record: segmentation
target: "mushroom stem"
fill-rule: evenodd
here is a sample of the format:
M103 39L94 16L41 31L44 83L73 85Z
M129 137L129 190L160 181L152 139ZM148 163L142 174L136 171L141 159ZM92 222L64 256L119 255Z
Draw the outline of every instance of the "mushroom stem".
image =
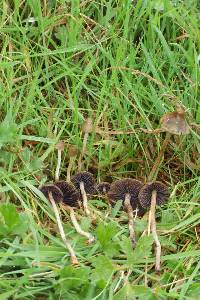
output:
M78 260L70 243L67 239L65 235L61 220L58 209L57 207L54 199L51 192L49 194L48 192L49 200L51 203L56 219L57 223L61 238L62 238L63 242L67 249L70 255L72 265L73 264L78 264Z
M80 173L82 166L82 159L84 155L86 150L87 142L89 134L88 132L85 132L83 140L83 144L81 153L78 160L78 170Z
M58 181L59 179L59 175L61 163L61 151L62 150L58 149L58 154L57 163L55 175L55 181Z
M70 217L74 227L75 227L75 228L77 232L78 233L83 236L87 238L88 238L88 244L92 244L90 243L94 242L95 239L94 238L90 233L86 232L83 230L82 229L78 223L73 209L74 208L68 207L70 213Z
M128 222L129 234L132 244L133 248L135 248L136 244L136 240L135 236L134 225L133 210L130 202L131 197L130 194L126 194L125 197L124 205L127 211L128 217Z
M154 190L152 193L151 201L151 205L150 212L149 212L151 215L151 230L156 246L156 260L155 269L156 271L160 271L160 267L161 249L161 245L157 234L156 227L155 211L156 207L157 196L157 192Z
M90 214L90 212L88 208L88 202L87 195L85 191L84 184L83 182L80 182L80 189L83 200L83 205L84 211L88 217Z
M71 179L71 173L72 167L74 160L75 159L70 157L69 164L67 168L67 180L65 180L69 183Z
M156 177L157 173L159 167L163 156L167 146L169 143L171 136L172 135L168 132L167 131L165 138L165 139L161 147L160 151L152 168L150 172L148 177L148 181L150 181Z

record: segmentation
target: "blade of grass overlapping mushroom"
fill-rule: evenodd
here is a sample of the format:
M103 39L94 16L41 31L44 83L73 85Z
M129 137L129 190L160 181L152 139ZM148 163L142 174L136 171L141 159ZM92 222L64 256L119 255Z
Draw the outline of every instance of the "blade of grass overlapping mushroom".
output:
M134 216L133 211L137 209L139 214L142 213L142 208L138 200L138 196L139 192L143 185L139 180L132 179L130 178L126 178L128 179L124 179L118 180L116 181L111 184L110 189L108 193L108 197L112 205L113 204L118 200L122 200L123 202L124 207L128 215L128 222L129 234L133 247L135 247L136 243L135 233L134 228Z
M69 253L71 258L71 263L74 264L78 264L78 260L72 247L65 235L60 216L56 203L58 203L63 200L63 194L60 189L56 186L52 184L46 184L41 187L40 190L44 195L50 202L52 206L56 219L57 223L61 238L62 238L63 242Z

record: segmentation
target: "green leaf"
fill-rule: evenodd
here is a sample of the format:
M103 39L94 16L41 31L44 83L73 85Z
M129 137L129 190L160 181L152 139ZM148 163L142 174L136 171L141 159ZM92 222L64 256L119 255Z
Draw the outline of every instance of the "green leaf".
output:
M150 256L153 242L153 240L152 236L142 236L137 242L136 248L133 250L130 238L124 237L123 238L123 242L122 240L121 245L122 249L127 256L127 262L129 266L137 265L138 263L142 263L147 256L147 258Z
M20 157L27 170L30 171L40 170L43 166L43 163L40 158L33 156L33 154L28 147L25 147L20 153Z
M200 283L195 283L191 284L187 292L187 296L194 297L191 299L198 299L198 298L200 294Z
M16 141L18 138L18 128L17 124L13 121L11 113L8 113L5 118L3 122L0 125L0 148L4 145L10 143L16 143Z
M93 264L94 269L92 272L92 278L96 283L99 288L104 288L108 282L110 280L115 269L113 265L111 260L107 257L102 255L93 259L92 266Z
M6 236L9 235L18 235L23 233L27 230L28 226L28 221L26 217L26 214L22 213L19 214L16 210L16 208L14 204L8 203L2 203L4 204L0 204L0 235Z
M122 206L122 202L124 202L122 200L118 200L115 205L112 209L111 215L113 216L111 217L116 217L120 210Z
M89 278L89 274L90 270L89 267L73 268L75 267L69 266L65 266L60 272L61 285L62 289L70 289L80 287L80 286L88 284Z
M129 283L127 283L115 294L113 300L136 299L136 298L142 300L142 299L147 300L153 299L157 299L153 294L150 288L144 286L140 286L132 285Z
M111 223L107 224L100 223L97 228L96 231L97 236L101 246L105 254L111 257L116 256L119 252L119 248L120 248L117 242L116 243L113 239L118 232L119 231L118 226L115 222L109 222Z
M11 299L9 298L19 290L17 289L13 289L10 291L8 291L0 294L0 300L4 300Z

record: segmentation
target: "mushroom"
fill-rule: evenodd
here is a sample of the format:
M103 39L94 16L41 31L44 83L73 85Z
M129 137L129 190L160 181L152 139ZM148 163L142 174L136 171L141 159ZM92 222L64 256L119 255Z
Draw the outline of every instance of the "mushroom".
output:
M83 204L84 212L87 214L85 215L90 215L90 212L88 208L88 203L87 194L88 194L92 195L96 193L95 184L95 180L93 176L90 172L84 171L85 172L80 172L73 176L72 178L72 182L77 189L80 190L83 202Z
M69 145L68 150L69 159L69 163L67 169L67 182L70 182L71 178L70 180L71 174L71 170L74 162L77 156L78 152L78 151L76 147L77 146L71 145Z
M78 264L78 261L74 251L70 243L66 237L64 231L58 209L56 203L57 203L63 200L63 194L61 190L56 186L52 184L46 184L41 187L40 190L44 195L51 203L56 219L60 235L64 243L64 244L68 250L71 258L71 263L74 264Z
M57 163L55 175L55 181L58 181L59 179L59 175L61 163L61 154L64 149L64 141L59 141L56 145L56 149L58 150L58 154Z
M155 267L156 271L160 271L160 264L161 250L161 246L157 233L156 228L156 224L155 213L156 205L161 205L165 203L168 199L170 194L166 185L158 181L153 181L155 182L150 182L144 185L141 189L139 193L138 198L142 207L146 209L150 207L149 218L149 222L151 230L156 246L156 263Z
M182 107L178 107L174 112L167 113L161 117L160 122L160 132L166 132L165 140L164 141L161 147L160 151L152 168L151 172L150 172L148 177L148 181L155 179L157 174L156 174L160 164L165 151L170 141L171 137L172 134L179 135L186 135L190 133L190 129L185 117L185 112L183 108Z
M139 206L138 196L139 192L143 185L139 180L131 179L132 178L128 178L126 179L118 180L112 183L110 187L110 189L108 193L108 197L111 203L114 203L119 200L123 200L123 203L128 215L128 223L130 239L131 239L133 247L135 247L136 243L134 227L133 212L133 210L138 210L140 205Z
M75 188L73 184L64 181L60 181L55 183L55 185L62 191L63 195L63 203L67 206L65 206L69 212L70 213L70 217L74 227L79 234L87 238L88 238L88 242L89 244L93 242L94 241L94 237L89 233L84 231L79 225L74 212L74 207L75 209L78 205L78 202L80 198L80 194L78 190Z
M80 173L82 166L82 160L86 150L87 142L89 134L90 133L92 132L93 128L93 126L92 119L88 117L85 121L83 126L82 131L84 133L83 144L81 153L79 157L78 164L78 170Z
M108 182L102 182L97 185L97 190L100 194L105 195L107 194L110 189L111 184Z

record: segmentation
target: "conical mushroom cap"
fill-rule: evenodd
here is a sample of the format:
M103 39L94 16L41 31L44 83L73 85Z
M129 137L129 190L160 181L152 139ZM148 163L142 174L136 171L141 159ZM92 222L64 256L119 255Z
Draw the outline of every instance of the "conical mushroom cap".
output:
M181 135L186 135L190 133L190 129L188 124L185 118L185 113L183 109L180 108L176 111L168 113L167 113L161 117L160 122L160 126L162 130L168 132L172 134Z
M96 187L95 189L96 184L94 176L89 172L83 171L85 172L80 172L73 176L71 180L75 187L79 190L80 190L80 183L83 182L84 184L85 192L92 195L96 193Z
M121 200L125 201L125 198L126 194L130 194L130 202L133 208L134 209L139 208L139 203L138 196L139 192L143 185L139 180L131 179L132 178L128 178L126 179L118 180L112 183L110 189L108 193L108 197L111 203L115 203L116 201Z
M151 202L152 192L155 190L157 193L157 199L156 203L157 205L161 205L165 203L168 199L170 194L166 185L158 181L154 181L156 182L150 182L144 185L141 189L138 196L140 203L143 208L148 208L151 206Z
M61 190L56 186L53 184L45 184L47 185L43 185L40 189L40 190L48 200L49 196L49 193L51 193L53 198L55 202L59 202L63 200L63 194Z
M71 206L69 207L74 207L78 206L78 201L80 197L80 193L79 192L75 187L74 185L65 181L59 181L54 184L62 191L63 195L63 201L65 204Z

